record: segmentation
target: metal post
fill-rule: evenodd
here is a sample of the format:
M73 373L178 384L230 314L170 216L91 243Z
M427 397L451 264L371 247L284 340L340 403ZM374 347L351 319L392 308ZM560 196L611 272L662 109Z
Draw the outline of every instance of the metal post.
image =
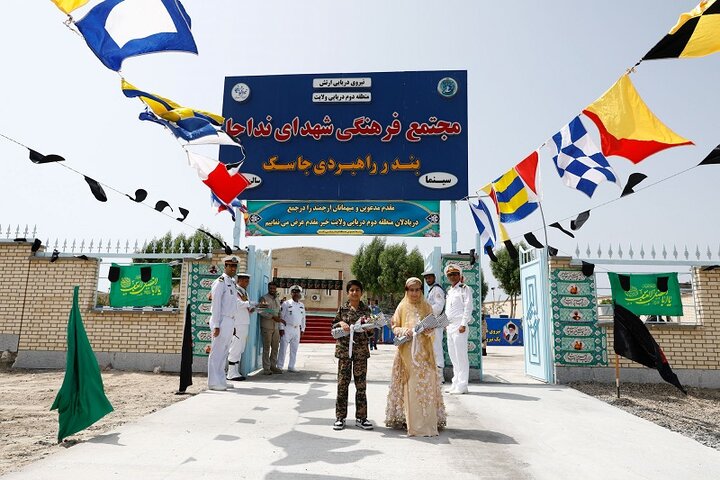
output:
M456 213L456 206L457 202L453 199L451 202L451 253L457 253L457 234Z
M233 231L233 247L240 248L241 246L240 241L242 230L243 218L243 214L238 207L230 207L234 209L235 215L235 221Z
M484 315L482 311L482 305L483 301L482 294L482 289L483 275L481 259L482 259L481 241L480 234L476 232L476 241L475 254L477 258L478 280L480 296L480 300L478 303L480 307L480 328L481 346L482 352L486 352L485 345L483 342L483 320ZM480 363L479 368L480 370L480 377L481 383L483 376L483 355L479 355Z

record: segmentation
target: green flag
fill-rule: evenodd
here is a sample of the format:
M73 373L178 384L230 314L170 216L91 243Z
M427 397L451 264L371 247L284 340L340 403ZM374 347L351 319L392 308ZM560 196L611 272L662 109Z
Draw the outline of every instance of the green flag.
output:
M625 274L609 273L613 301L636 315L654 315L683 316L683 310L677 273L644 274Z
M85 331L78 304L78 298L79 286L74 286L73 306L68 320L66 369L64 381L50 410L58 409L59 421L58 442L65 438L86 428L113 410L112 406L105 395L99 366Z
M109 299L110 306L114 307L135 306L143 307L148 306L167 306L172 292L172 267L167 264L140 264L121 266L112 263L111 268L119 268L119 279L111 283ZM143 281L142 269L150 269L150 276Z

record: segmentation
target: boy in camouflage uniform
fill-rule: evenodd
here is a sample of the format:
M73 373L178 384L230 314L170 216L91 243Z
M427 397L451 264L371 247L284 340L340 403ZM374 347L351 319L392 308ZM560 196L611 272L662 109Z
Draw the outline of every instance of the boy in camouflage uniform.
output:
M370 355L368 333L364 332L353 332L353 343L351 351L350 336L338 338L336 342L335 356L338 360L338 382L336 406L336 421L332 427L336 430L342 430L345 426L345 419L347 415L349 386L352 377L354 376L356 391L356 425L366 430L373 430L373 424L367 420L367 401L366 392L367 360ZM349 332L351 326L364 317L370 319L371 313L369 307L360 300L363 290L362 283L356 280L350 280L345 288L349 298L339 309L333 322L332 328L342 327L344 331Z

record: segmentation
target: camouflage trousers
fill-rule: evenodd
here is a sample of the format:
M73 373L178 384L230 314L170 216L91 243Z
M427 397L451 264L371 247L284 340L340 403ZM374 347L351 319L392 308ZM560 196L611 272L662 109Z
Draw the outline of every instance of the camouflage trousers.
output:
M367 418L367 395L366 397L367 358L340 358L338 361L337 393L336 408L336 418L345 419L347 416L349 385L352 377L354 377L356 392L355 400L356 414L356 419L363 419Z

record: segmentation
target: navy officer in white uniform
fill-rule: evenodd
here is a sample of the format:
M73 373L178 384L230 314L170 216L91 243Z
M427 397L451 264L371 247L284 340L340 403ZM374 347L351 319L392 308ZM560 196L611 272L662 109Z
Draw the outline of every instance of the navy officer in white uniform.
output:
M280 311L280 317L284 322L280 324L280 348L278 357L277 368L282 369L285 361L286 352L289 346L290 352L288 366L288 372L296 372L295 363L301 335L305 331L306 325L306 314L304 304L300 301L302 293L302 288L297 285L291 286L291 299L283 302Z
M237 256L232 255L224 257L224 274L213 282L211 289L211 313L209 324L211 335L211 349L208 360L208 389L222 391L233 387L227 384L225 369L231 342L237 310L238 295L236 285L235 276L239 262Z

